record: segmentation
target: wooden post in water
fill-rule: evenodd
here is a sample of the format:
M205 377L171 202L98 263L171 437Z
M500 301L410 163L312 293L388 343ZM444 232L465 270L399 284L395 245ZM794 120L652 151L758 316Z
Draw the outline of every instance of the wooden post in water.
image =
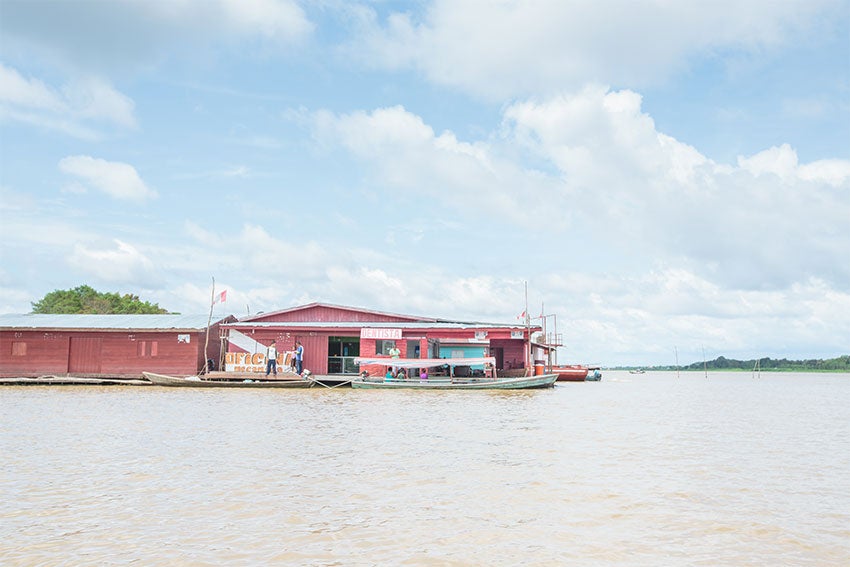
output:
M707 365L705 355L704 344L702 347L703 356L704 368L705 376L706 380L708 378L707 371Z
M677 380L680 376L680 372L678 356L677 348L678 347L674 346L674 350L676 363L677 375Z

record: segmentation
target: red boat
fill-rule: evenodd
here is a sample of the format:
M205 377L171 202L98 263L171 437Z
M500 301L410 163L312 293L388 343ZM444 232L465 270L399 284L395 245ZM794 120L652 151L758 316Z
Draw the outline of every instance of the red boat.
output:
M585 381L588 374L588 367L580 365L560 365L558 366L553 366L550 372L558 374L557 381Z

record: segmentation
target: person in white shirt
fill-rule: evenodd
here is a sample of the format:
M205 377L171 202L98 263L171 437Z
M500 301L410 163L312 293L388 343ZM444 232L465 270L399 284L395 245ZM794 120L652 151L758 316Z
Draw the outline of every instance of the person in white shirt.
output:
M266 377L273 371L274 376L277 376L277 355L276 344L274 340L273 340L267 349L266 358L267 362L266 369Z

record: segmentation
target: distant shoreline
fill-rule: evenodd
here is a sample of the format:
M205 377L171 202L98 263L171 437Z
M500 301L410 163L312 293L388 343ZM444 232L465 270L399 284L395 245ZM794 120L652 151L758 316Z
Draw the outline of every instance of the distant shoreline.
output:
M703 373L706 371L702 368L698 368L652 367L611 367L607 368L603 367L604 370L613 371L624 371L643 370L646 372L676 372ZM763 373L807 373L820 374L827 373L831 374L838 373L850 373L850 369L809 369L787 368L770 368L760 370ZM708 368L708 372L750 373L759 371L759 369L729 368Z
M766 358L747 360L728 359L722 356L710 361L696 362L684 366L670 365L640 366L620 366L609 368L613 370L688 371L698 371L703 372L707 370L715 371L746 372L760 371L765 372L802 372L821 373L850 372L850 355L845 355L830 359L819 359L799 360L777 359Z

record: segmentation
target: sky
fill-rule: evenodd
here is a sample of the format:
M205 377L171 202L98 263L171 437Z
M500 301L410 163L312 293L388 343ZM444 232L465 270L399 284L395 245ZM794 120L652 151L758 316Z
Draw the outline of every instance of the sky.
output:
M707 358L827 358L850 353L850 0L727 0L666 2L655 0L421 0L417 1L267 0L0 0L0 313L24 313L47 292L87 284L101 291L132 293L177 313L207 313L213 284L228 295L215 313L241 316L318 302L456 320L515 323L525 309L561 336L560 362L606 365L689 364Z

